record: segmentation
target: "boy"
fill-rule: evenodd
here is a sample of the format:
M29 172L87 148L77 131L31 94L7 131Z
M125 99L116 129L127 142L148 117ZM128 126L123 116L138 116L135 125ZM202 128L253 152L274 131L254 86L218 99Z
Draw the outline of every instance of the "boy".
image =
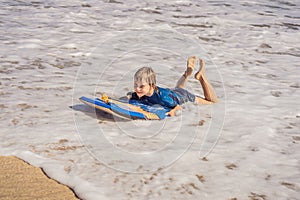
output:
M135 73L134 78L134 91L131 95L130 99L137 100L150 104L159 104L163 106L171 109L167 114L170 116L175 116L176 111L182 109L180 105L188 101L195 102L199 104L208 104L217 103L218 99L213 88L208 81L206 77L205 70L205 64L202 58L199 60L200 64L200 68L198 72L194 76L200 83L204 92L205 99L195 95L184 89L189 76L191 76L197 59L194 55L188 58L187 64L187 68L183 75L178 81L175 89L163 88L156 86L156 75L152 68L148 67L142 67Z

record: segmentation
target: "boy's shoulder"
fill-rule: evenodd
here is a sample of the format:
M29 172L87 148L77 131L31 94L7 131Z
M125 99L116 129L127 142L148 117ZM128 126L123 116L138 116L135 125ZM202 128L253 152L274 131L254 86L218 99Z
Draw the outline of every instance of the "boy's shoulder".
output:
M157 93L162 95L167 94L171 92L171 89L167 88L161 88L163 87L156 86L156 90L155 90Z
M128 99L137 100L138 100L138 96L137 96L136 92L128 92L127 95Z
M128 92L127 95L128 99L131 100L143 100L147 98L148 97L144 96L140 98L138 96L136 92Z

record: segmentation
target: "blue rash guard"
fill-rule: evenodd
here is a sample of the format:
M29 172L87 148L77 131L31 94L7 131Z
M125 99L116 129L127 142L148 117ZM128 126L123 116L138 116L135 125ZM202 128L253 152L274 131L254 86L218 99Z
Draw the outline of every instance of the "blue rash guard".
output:
M146 96L139 98L135 92L132 95L131 99L134 100L138 100L144 103L152 105L154 104L158 104L164 107L171 108L171 109L178 105L180 105L184 103L189 101L194 102L196 97L195 95L182 88L169 89L167 88L156 87L153 94L150 97Z

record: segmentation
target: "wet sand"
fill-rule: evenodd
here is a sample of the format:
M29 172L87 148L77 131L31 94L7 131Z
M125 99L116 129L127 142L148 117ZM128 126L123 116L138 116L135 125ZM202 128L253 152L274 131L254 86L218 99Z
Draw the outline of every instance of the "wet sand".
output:
M15 199L22 200L29 199L27 200L38 199L62 199L73 200L78 199L70 188L55 181L56 180L51 179L45 175L41 168L38 168L31 165L18 158L11 156L0 156L0 200L10 200Z

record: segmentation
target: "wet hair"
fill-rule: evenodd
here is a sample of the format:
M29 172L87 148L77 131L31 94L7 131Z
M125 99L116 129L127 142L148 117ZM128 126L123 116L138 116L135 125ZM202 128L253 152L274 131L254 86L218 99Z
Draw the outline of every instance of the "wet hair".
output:
M151 86L156 86L156 75L152 68L150 67L144 67L140 68L135 74L134 77L134 81L137 82L147 83Z

